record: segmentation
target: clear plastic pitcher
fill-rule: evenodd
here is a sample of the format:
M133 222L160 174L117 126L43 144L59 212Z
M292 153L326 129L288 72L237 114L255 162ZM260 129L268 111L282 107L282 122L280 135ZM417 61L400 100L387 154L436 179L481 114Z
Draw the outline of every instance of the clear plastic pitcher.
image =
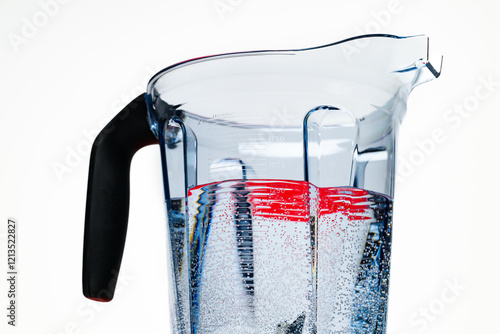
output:
M129 104L99 135L92 150L86 216L83 278L84 295L95 300L107 301L112 299L125 241L128 213L130 162L134 153L144 145L159 144L162 160L168 224L168 241L171 272L171 314L173 333L233 333L250 334L285 333L385 333L387 317L396 141L399 126L405 114L408 95L414 87L438 77L439 73L428 61L428 40L426 36L400 37L388 35L371 35L357 37L321 47L297 50L244 52L197 58L168 67L152 78L145 93Z

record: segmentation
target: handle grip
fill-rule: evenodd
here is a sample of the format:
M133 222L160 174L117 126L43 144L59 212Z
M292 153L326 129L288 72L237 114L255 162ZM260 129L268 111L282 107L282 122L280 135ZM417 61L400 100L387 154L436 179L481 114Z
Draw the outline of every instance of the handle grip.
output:
M141 148L159 142L153 134L147 122L147 106L144 93L130 103L108 123L95 140L91 152L87 196L84 239L83 262L83 293L88 298L100 301L110 301L113 297L123 253L126 236L129 207L129 176L131 160L135 153Z

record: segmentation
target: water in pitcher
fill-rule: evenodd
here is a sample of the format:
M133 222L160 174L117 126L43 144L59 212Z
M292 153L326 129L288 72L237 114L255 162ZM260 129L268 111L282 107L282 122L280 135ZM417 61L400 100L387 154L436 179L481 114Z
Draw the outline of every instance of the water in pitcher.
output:
M305 181L255 180L232 180L198 186L189 190L187 206L189 239L188 252L189 291L184 298L189 301L190 314L179 315L184 319L191 318L191 333L371 333L384 333L386 321L390 257L392 200L386 196L355 188L319 188Z

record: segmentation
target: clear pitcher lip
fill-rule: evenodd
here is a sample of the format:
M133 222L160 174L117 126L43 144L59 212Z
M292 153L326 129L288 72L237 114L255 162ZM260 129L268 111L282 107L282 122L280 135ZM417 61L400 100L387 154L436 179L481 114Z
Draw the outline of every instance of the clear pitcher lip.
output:
M368 112L369 106L377 106L383 109L391 109L401 121L404 115L404 107L394 108L397 103L401 104L415 87L439 77L440 73L429 61L429 43L427 35L418 35L402 37L388 34L372 34L353 37L329 44L301 49L249 51L219 54L191 59L170 66L160 71L149 81L146 93L151 127L156 134L156 122L164 121L181 109L203 122L209 119L214 115L206 115L207 104L227 107L230 103L237 104L234 99L235 94L259 93L263 96L267 94L287 94L287 104L294 104L293 99L299 99L298 95L304 96L296 103L310 103L308 110L321 105L329 105L334 102L336 107L354 110L357 118L362 119ZM157 103L167 103L168 108L156 108ZM305 96L322 95L310 102ZM255 126L266 126L261 122L256 122ZM393 101L391 106L385 107L388 101ZM363 103L366 107L358 107L359 103ZM226 99L231 95L233 100Z
M365 34L352 37L335 42L317 46L294 49L274 49L264 50L244 51L224 53L198 57L186 60L170 65L159 71L149 80L147 87L147 92L149 93L156 80L165 74L171 71L187 65L200 62L219 58L243 56L260 55L264 53L267 55L277 54L281 55L289 53L294 53L298 52L316 50L330 47L346 43L363 39L378 38L384 38L400 40L414 38L427 38L427 52L426 59L422 59L425 63L424 65L428 68L435 78L439 77L441 73L442 63L442 56L439 71L429 62L429 54L428 37L424 34L405 36L400 36L389 34ZM411 66L400 70L396 70L393 72L403 72L412 70ZM416 65L414 69L418 69Z

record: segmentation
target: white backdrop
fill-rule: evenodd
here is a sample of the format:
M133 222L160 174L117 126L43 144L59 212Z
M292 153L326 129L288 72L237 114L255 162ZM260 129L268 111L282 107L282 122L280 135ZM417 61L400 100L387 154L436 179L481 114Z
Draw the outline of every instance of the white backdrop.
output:
M19 226L18 236L19 266L17 328L7 325L7 280L0 279L0 333L169 333L166 277L165 222L158 147L148 147L136 155L132 167L129 230L119 291L111 303L101 304L85 300L81 292L81 266L85 202L90 143L100 128L130 100L145 90L147 80L160 69L176 62L204 55L246 50L299 48L321 45L365 33L388 33L398 35L427 34L430 38L430 60L437 65L444 54L443 74L439 79L415 89L409 100L407 116L402 126L398 149L400 177L397 181L388 334L498 333L496 322L500 309L499 304L497 239L500 232L496 192L499 187L498 164L500 86L499 5L493 1L446 0L442 1L388 0L352 1L178 0L111 1L49 0L0 0L0 202L1 278L6 276L6 226L8 217L17 218ZM425 146L436 129L441 129L446 139Z

